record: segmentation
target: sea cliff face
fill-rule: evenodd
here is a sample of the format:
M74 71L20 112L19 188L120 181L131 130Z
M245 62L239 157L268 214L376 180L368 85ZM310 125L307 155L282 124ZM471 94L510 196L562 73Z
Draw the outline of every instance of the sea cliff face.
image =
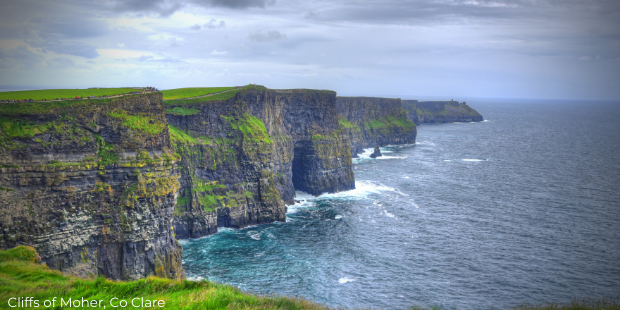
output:
M340 136L340 127L336 114L335 93L330 91L296 90L271 90L261 87L250 87L236 92L230 99L213 101L208 98L189 101L174 100L167 102L167 118L171 128L173 143L181 157L181 188L175 212L174 226L177 238L195 238L216 232L218 227L230 227L239 228L249 225L285 220L285 203L292 203L296 189L317 195L326 192L334 192L354 188L349 138Z
M163 101L161 93L132 95L109 99L0 104L0 250L22 245L34 246L46 264L52 268L82 276L92 274L114 279L137 279L152 275L177 279L185 278L181 262L181 247L175 239L200 237L217 232L218 227L240 228L250 225L286 220L286 204L293 204L296 189L315 195L353 189L355 184L351 157L363 148L415 142L416 128L403 111L399 99L337 97L334 91L306 90L272 90L258 86L247 86L216 95L199 98Z
M363 151L363 148L381 146L385 146L391 144L411 144L415 142L417 132L415 124L408 118L405 112L402 108L400 99L365 97L337 97L337 112L341 125L349 135L352 145L351 152L355 155Z
M171 150L161 93L127 96L112 100L82 100L47 103L0 104L0 161L2 173L0 179L0 249L7 249L22 244L30 245L36 248L45 263L52 268L84 276L90 273L114 279L137 279L152 275L170 278L185 278L181 262L181 247L175 239L171 227L175 202L180 183L176 164L177 158Z
M425 123L441 123L464 122L478 122L483 121L483 118L477 111L470 107L464 102L460 103L456 101L439 101L419 102L416 100L403 100L402 105L408 116L417 125Z

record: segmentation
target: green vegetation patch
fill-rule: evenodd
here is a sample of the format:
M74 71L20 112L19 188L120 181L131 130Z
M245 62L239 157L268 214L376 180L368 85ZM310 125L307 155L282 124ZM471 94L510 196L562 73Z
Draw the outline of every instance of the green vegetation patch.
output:
M30 297L39 301L40 308L45 308L42 302L56 298L55 309L105 309L111 309L110 301L117 297L115 306L122 300L127 302L127 308L133 308L132 299L137 298L136 305L143 301L158 300L163 300L163 307L144 307L144 309L244 309L248 310L261 309L287 309L291 310L314 309L327 309L329 308L298 298L290 298L272 295L268 297L249 294L231 286L209 282L205 280L201 281L176 280L153 277L134 281L117 281L107 280L102 277L90 279L81 279L73 277L64 276L61 272L33 262L37 255L33 248L21 246L15 249L0 252L0 257L6 257L5 252L11 252L9 260L0 260L0 298L6 306L9 298ZM79 307L69 306L61 307L60 300L69 301L80 301ZM14 259L16 250L25 255L21 258ZM94 302L94 308L89 301L87 305L81 303L82 299ZM102 299L101 305L97 302Z
M220 116L223 118L230 124L233 129L243 132L244 140L253 143L272 143L272 142L267 132L263 122L260 119L250 115L248 113L244 113L241 117L237 119L231 116Z
M5 117L0 117L0 126L8 138L31 138L36 135L41 134L46 132L53 127L53 122L49 122L41 125L36 125L31 122Z
M243 90L253 90L251 89L259 90L263 90L268 89L262 86L252 85L248 85L241 88L235 89L231 86L230 90L223 93L213 95L205 97L191 99L187 99L167 100L165 97L163 103L169 105L179 105L196 104L214 101L223 101L228 100L234 98L237 93Z
M123 121L122 125L126 127L146 133L151 134L159 134L163 131L166 126L163 122L160 122L149 117L136 115L128 115L126 111L118 109L115 109L114 112L108 112L107 115L119 119Z
M194 115L200 112L199 111L198 109L191 108L175 107L172 109L165 109L165 113L169 114L185 116L190 115Z
M198 143L197 139L194 138L183 131L171 125L168 125L171 141L174 145L178 145L179 144L184 145L191 144L189 145L194 145Z
M98 147L97 157L100 165L104 167L119 162L119 156L115 153L113 145L106 143L102 137L98 135L94 135L96 143L97 143Z
M388 129L392 127L400 127L406 130L410 129L415 128L415 124L411 120L407 118L399 118L392 116L388 116L386 117L366 122L364 122L364 126L368 129Z
M184 88L165 90L161 91L163 95L163 100L168 100L194 97L206 95L220 92L232 89L235 87L201 87L199 88Z
M91 99L69 100L46 102L34 102L30 103L26 102L18 103L0 103L0 113L7 115L43 114L56 114L60 112L71 110L77 110L99 104L108 104L117 100L130 98L132 96L142 96L137 94L135 95L129 95L115 98L97 99Z
M133 88L100 88L96 89L54 89L38 90L16 91L0 92L0 100L22 100L26 99L41 100L47 99L48 100L54 100L57 98L68 98L96 96L98 97L103 96L111 96L135 91L139 91L139 89Z
M361 130L358 125L354 124L350 122L344 117L339 117L339 124L343 127L349 129L356 130L354 131L359 131Z

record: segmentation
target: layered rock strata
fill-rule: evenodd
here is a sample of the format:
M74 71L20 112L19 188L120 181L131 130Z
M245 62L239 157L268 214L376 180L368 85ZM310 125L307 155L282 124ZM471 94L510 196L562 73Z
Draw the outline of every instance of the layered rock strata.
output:
M464 122L478 122L483 121L483 118L477 111L470 107L464 102L460 103L456 101L437 101L419 102L416 100L403 100L402 105L408 116L417 125L425 123L441 123Z
M355 155L363 151L363 148L379 146L384 146L392 144L411 144L415 142L417 132L415 124L411 120L407 118L406 112L402 109L400 99L365 97L337 97L337 111L340 123L350 138L352 145L351 153Z
M22 244L34 246L48 266L62 271L83 275L92 274L114 279L137 279L152 275L180 279L185 277L181 262L181 247L176 241L171 227L179 182L179 173L176 168L177 157L171 149L161 92L145 95L136 95L106 100L85 100L45 103L0 104L0 162L2 173L0 179L0 249L7 249Z
M174 224L177 238L195 238L216 232L218 227L243 227L249 225L285 220L285 203L292 203L297 189L316 195L326 192L334 192L354 188L349 135L341 135L342 129L337 118L335 92L307 90L271 90L261 87L247 87L230 93L229 98L214 100L208 97L189 100L174 100L166 102L172 140L180 157L181 187L177 201Z

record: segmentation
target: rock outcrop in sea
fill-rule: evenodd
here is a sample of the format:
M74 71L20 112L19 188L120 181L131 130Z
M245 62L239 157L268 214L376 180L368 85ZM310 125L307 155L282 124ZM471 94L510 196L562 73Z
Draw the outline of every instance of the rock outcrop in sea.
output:
M456 101L436 101L420 102L417 100L402 100L402 106L411 120L418 125L425 123L441 123L464 122L478 122L483 121L483 117L475 110L467 105L465 102L460 103Z
M383 156L381 153L379 146L376 146L374 149L373 153L369 156L372 158L380 157Z

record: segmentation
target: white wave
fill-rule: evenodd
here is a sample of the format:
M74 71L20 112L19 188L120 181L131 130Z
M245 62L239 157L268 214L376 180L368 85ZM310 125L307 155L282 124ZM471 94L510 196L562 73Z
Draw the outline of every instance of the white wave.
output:
M453 160L442 160L445 162L451 162Z
M390 217L394 218L396 216L390 213L385 210L383 210L388 217Z
M490 120L484 120L481 122L488 122Z
M354 279L353 279L346 277L342 277L344 278L341 278L337 281L342 284L349 282L352 282L356 280Z
M248 232L247 236L248 235L251 238L258 241L259 240L261 240L261 237L262 233L253 231L252 232Z
M404 159L408 157L409 156L386 156L384 155L380 157L376 157L375 159Z
M409 176L405 176L402 178L406 179L409 179Z
M296 213L299 209L303 208L307 208L315 205L310 201L310 199L314 199L314 197L308 194L301 192L296 192L295 203L295 204L287 206L287 214L292 214Z
M461 159L462 161L473 162L478 162L487 161L487 159Z
M309 200L314 200L318 198L361 198L366 197L371 194L378 194L384 192L393 192L403 196L410 196L403 193L399 190L391 187L386 186L380 183L364 180L355 182L356 188L352 190L336 193L327 194L323 194L318 197L314 197L310 196Z
M337 220L343 218L343 216L341 215L336 215L335 218Z

